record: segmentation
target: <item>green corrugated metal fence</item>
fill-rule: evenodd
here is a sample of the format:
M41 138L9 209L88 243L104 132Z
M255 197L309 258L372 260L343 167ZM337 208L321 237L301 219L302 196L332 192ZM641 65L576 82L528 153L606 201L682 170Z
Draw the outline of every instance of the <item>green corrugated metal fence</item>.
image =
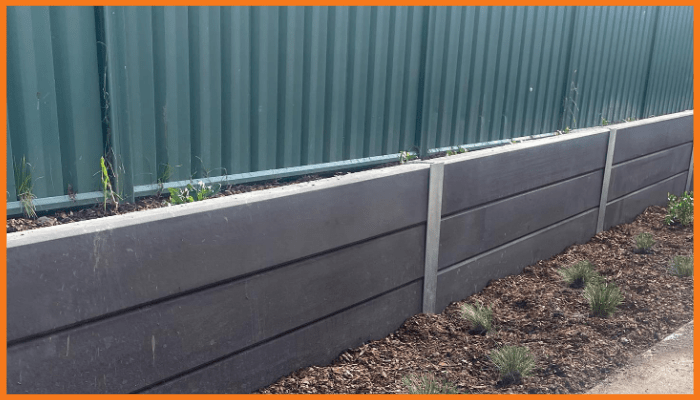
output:
M13 165L25 157L30 166L38 210L93 202L99 198L99 159L103 154L111 161L118 188L127 200L156 191L160 182L176 187L191 179L217 177L228 182L249 181L394 160L398 151L417 149L424 155L432 149L539 134L569 127L577 128L692 109L692 7L8 7L8 214L20 213L14 186Z

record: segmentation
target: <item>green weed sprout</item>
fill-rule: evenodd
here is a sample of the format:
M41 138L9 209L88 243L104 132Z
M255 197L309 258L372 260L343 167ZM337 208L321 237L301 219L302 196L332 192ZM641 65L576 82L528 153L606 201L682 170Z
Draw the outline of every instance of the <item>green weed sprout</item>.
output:
M460 394L459 390L450 383L445 380L440 380L430 374L409 374L402 379L402 383L406 390L411 394Z
M399 164L403 164L407 162L419 158L415 155L410 154L408 151L401 151L399 154Z
M32 171L31 164L28 163L25 156L23 156L21 161L19 164L14 161L14 175L16 187L16 194L19 200L24 216L28 218L36 218L37 216L34 201L36 197L33 193Z
M601 122L602 126L606 126L610 123L609 122L607 119L603 118L601 118Z
M195 188L192 184L188 184L185 188L181 189L175 188L168 188L170 195L170 203L175 205L180 204L200 201L213 196L220 190L220 186L216 190L209 186L205 185L202 181L198 181L198 188Z
M670 270L671 274L681 277L686 277L693 276L693 256L685 256L679 255L674 257Z
M622 302L624 297L622 293L616 285L612 283L599 283L597 282L586 285L584 292L584 296L589 303L593 316L606 317L612 315L615 311L618 305Z
M107 209L107 204L108 200L111 200L115 206L116 210L118 207L118 199L120 199L120 196L114 192L106 165L104 157L101 157L100 161L101 171L101 180L103 192L103 205L105 212Z

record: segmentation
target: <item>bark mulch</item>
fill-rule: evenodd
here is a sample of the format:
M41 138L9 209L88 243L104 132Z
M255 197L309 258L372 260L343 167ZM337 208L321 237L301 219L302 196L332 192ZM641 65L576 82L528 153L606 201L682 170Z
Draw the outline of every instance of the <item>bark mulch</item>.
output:
M490 282L482 291L462 301L453 303L438 315L419 314L408 319L398 330L387 337L344 352L330 365L302 368L257 393L407 393L400 381L409 374L427 373L451 383L464 393L583 393L645 350L693 318L693 277L675 277L667 271L674 255L693 255L693 227L664 226L665 208L653 206L649 208L632 223L620 225L596 235L587 244L571 246L560 254L527 267L523 273ZM557 270L580 260L592 261L598 272L621 289L625 298L612 317L605 318L591 316L582 289L569 288L560 279ZM517 384L503 385L487 353L503 345L526 346L536 360L536 370ZM469 334L470 326L460 315L460 305L477 301L493 305L495 330L483 336ZM651 232L656 242L649 254L635 254L634 236L642 232Z

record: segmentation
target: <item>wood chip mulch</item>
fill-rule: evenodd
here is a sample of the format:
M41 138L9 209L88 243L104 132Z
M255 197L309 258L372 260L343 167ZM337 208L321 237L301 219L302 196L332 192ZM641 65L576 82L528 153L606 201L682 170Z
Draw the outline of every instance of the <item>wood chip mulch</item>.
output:
M667 271L674 255L693 255L693 227L667 226L662 222L667 210L661 207L650 207L632 223L617 226L594 237L586 244L571 246L560 254L527 267L523 273L490 282L482 291L462 301L453 303L438 315L419 314L408 319L398 330L387 337L344 352L330 365L302 368L257 393L407 393L401 381L408 374L427 373L451 383L464 393L584 393L632 359L693 318L693 277L675 277ZM600 274L623 290L625 299L613 316L605 318L591 316L581 289L568 288L560 279L557 270L580 260L592 261ZM536 368L532 375L524 377L519 384L504 385L499 382L498 371L488 357L488 352L503 345L525 345L536 359ZM460 305L479 301L493 306L495 330L484 336L469 334L470 326L460 315ZM642 232L651 232L656 242L650 254L635 254L634 236Z

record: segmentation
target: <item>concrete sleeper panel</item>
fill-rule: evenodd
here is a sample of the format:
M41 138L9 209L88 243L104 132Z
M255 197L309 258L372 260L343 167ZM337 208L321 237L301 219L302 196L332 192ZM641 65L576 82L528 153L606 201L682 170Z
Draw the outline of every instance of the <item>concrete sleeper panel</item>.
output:
M440 239L441 239L439 265L441 269L491 249L595 207L599 204L602 181L602 170L585 175L480 207L461 214L451 216L442 220Z
M604 168L608 136L608 130L589 130L584 133L566 135L532 141L499 149L455 156L445 161L443 204L442 211L443 216L520 193L522 193L560 181L600 169Z
M617 129L617 141L613 163L616 164L692 141L693 137L693 110L684 112L627 123L613 126Z
M521 273L524 268L540 260L546 259L561 252L570 245L584 243L590 239L595 233L597 214L597 208L585 212L571 218L515 241L441 271L438 276L438 294L437 307L438 313L454 301L459 301L481 290L490 281L510 275Z
M423 271L425 227L421 225L401 232L216 287L32 341L8 347L8 393L122 393L129 392L260 342L421 278ZM95 376L105 383L101 386L94 387Z
M9 234L7 256L8 317L7 334L10 341L124 309L324 252L424 222L426 218L428 165L410 165L371 171L269 190L225 197L194 203Z
M382 296L266 343L162 384L148 389L145 393L249 393L274 382L281 377L299 368L314 365L326 365L335 359L344 349L356 347L371 340L378 340L399 328L406 319L420 312L421 302L422 280Z
M693 144L688 143L628 161L614 166L612 170L608 200L611 201L630 193L660 181L671 176L688 170Z
M664 206L668 206L668 193L677 195L681 195L686 184L687 172L683 172L655 184L651 185L622 197L609 203L606 208L604 229L608 229L613 226L633 221L635 217L641 213L648 207L652 205Z

